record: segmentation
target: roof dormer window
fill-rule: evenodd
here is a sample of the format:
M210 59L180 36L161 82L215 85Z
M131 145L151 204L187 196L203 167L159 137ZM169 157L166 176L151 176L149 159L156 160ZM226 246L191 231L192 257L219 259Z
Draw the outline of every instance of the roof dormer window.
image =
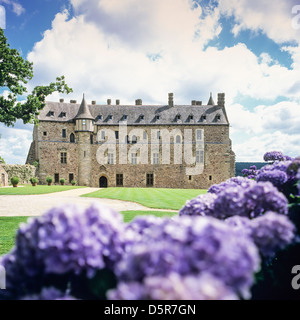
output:
M216 115L216 120L219 121L221 120L221 115L219 114Z
M207 116L206 115L202 115L201 117L201 121L206 121L207 120Z
M66 117L66 112L61 112L61 117Z
M97 121L98 120L102 120L102 115L98 115Z
M191 114L189 117L189 120L194 120L194 115Z
M160 116L158 115L156 115L155 119L158 120L160 120Z
M50 117L54 117L54 111L49 111L49 115Z
M145 116L144 118L144 115L140 115L140 120L144 120Z
M123 121L125 121L129 118L128 117L127 115L123 115Z
M111 116L110 114L108 117L108 120L112 120L113 118L112 114Z
M181 115L179 113L176 117L177 122L179 120L181 120Z

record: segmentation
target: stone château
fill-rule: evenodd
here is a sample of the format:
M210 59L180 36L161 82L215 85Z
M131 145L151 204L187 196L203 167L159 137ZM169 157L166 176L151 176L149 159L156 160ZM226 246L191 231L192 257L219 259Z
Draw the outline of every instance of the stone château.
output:
M110 98L105 105L100 105L93 101L89 105L84 96L80 105L74 99L67 103L62 99L58 102L46 102L45 108L39 113L39 125L34 127L33 139L26 163L32 164L38 160L39 164L38 174L41 183L46 183L46 176L52 176L57 184L62 177L70 183L73 179L77 181L78 185L96 187L146 187L169 188L207 188L214 184L219 183L235 175L235 156L229 136L230 125L225 108L225 93L218 94L218 101L215 105L212 94L206 106L200 101L193 100L190 105L175 105L173 93L169 93L168 105L144 105L141 99L136 100L134 105L121 105L120 100L113 104Z

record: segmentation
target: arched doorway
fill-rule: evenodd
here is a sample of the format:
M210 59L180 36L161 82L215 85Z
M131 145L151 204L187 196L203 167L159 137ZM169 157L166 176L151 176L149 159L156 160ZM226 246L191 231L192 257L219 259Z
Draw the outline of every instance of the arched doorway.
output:
M108 181L106 177L104 176L102 176L99 181L99 184L100 188L107 188L108 186Z

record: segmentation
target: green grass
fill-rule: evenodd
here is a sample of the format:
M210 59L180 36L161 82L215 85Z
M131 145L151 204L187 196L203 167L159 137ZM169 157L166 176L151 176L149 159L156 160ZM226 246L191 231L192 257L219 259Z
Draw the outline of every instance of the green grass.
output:
M176 212L172 212L154 211L122 211L124 212L120 212L124 215L124 222L127 223L131 222L136 216L152 215L158 217L172 217L179 214Z
M180 210L185 204L187 200L194 198L199 195L207 192L207 190L193 189L168 189L146 188L107 188L109 189L104 189L91 193L83 195L83 197L90 197L99 198L114 199L134 202L140 204L149 208L158 209L176 210Z
M0 188L0 195L33 195L46 194L60 192L74 189L83 188L85 187L73 186L68 186L54 185L50 186L46 185L39 185L35 187L32 187L31 185L27 185L23 187L11 188Z
M20 223L25 223L28 219L28 217L0 217L0 256L7 253L11 250L15 243L15 240L16 232L19 227Z

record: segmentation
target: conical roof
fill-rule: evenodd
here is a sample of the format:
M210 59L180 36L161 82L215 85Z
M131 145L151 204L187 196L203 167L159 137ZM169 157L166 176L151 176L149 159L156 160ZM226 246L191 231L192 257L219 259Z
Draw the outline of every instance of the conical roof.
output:
M212 93L210 93L210 98L207 105L215 105L212 95Z
M83 95L83 99L78 112L75 118L76 119L80 119L95 120L93 116L91 115L90 110L85 99L85 95Z

